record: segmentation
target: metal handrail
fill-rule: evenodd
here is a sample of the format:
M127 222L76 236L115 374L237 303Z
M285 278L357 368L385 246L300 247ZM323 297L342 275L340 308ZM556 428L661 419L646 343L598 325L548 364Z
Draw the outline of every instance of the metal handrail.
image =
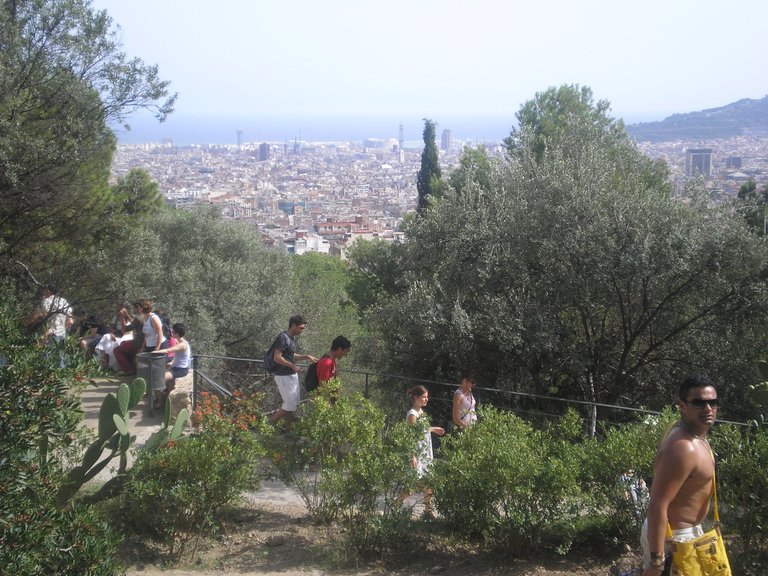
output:
M540 400L559 402L570 404L639 413L654 416L662 415L660 411L585 400L562 398L546 395L495 388L475 387L474 390L481 393L488 393ZM376 377L390 378L413 383L430 384L445 387L458 388L458 384L438 380L376 372L355 368L338 368L337 372L361 375L365 376L364 389L364 396L369 398L369 377ZM223 394L230 396L233 394L223 386L199 369L198 359L204 359L245 362L261 365L264 360L258 359L210 355L196 355L192 358L195 369L193 407L198 395L198 374L210 385L216 388ZM717 419L718 423L740 426L749 426L749 423ZM300 368L306 369L308 364L297 364Z

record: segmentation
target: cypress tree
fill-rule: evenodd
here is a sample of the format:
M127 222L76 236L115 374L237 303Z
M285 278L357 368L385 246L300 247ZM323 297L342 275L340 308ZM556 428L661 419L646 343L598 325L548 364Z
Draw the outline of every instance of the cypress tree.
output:
M438 151L435 139L436 133L436 123L428 119L424 119L424 128L423 133L424 147L421 159L421 166L417 178L418 202L418 211L421 212L427 207L428 202L427 198L429 195L436 197L440 196L441 190L441 172L438 155Z

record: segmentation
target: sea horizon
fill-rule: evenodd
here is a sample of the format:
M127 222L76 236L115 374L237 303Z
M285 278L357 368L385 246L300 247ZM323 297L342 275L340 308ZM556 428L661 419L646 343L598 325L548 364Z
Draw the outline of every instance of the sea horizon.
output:
M404 142L422 141L424 119L418 116L372 115L283 115L207 114L173 113L163 124L146 114L130 118L125 122L131 127L128 132L122 127L113 127L120 144L148 144L172 140L175 146L291 142L362 142L368 139L400 139L400 125ZM439 142L443 130L450 130L453 140L468 143L498 143L508 136L516 123L515 114L491 114L427 116L437 123L436 135Z

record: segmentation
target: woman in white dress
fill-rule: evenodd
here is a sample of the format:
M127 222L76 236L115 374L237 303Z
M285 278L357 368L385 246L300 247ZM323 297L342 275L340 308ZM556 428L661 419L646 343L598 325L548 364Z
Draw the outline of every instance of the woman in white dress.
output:
M444 429L440 427L428 426L425 430L424 436L419 440L416 451L411 458L412 465L416 470L417 476L422 481L424 500L424 517L430 519L435 517L432 505L432 489L427 484L425 478L431 466L433 459L433 454L431 434L434 433L441 437L444 433ZM423 386L417 385L408 392L412 402L412 406L407 413L407 423L416 425L421 418L428 417L422 409L427 405L429 398L428 390ZM406 493L402 498L408 497Z

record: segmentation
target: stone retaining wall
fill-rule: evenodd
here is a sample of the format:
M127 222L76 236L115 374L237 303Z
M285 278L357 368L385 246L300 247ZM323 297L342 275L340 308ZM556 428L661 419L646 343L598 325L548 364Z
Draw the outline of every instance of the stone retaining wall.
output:
M191 368L187 375L181 378L176 379L174 388L170 393L168 398L171 402L170 425L172 426L181 410L185 408L192 414L193 398L193 386L194 372ZM191 423L187 421L187 427Z

